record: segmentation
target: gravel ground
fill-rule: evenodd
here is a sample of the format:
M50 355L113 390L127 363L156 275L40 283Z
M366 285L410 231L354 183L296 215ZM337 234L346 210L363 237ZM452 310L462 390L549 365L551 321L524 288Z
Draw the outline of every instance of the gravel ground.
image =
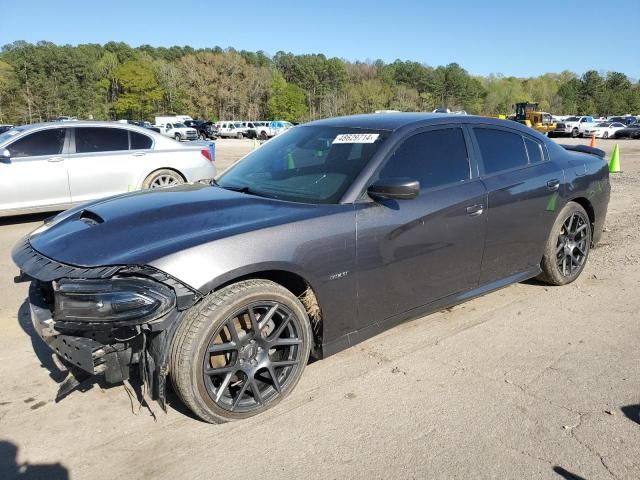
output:
M518 284L442 312L403 324L346 351L309 366L295 392L275 409L244 422L214 426L195 421L174 398L167 415L155 407L156 421L147 410L132 405L124 388L95 385L84 393L76 392L58 404L53 401L61 375L30 325L25 301L27 285L12 283L16 270L9 258L11 245L41 222L43 215L0 220L0 379L0 478L126 478L268 478L491 478L640 479L640 269L640 141L620 141L622 173L612 177L613 192L604 236L579 280L567 287L549 287L533 282ZM222 140L217 143L218 165L221 171L253 147L251 140ZM614 141L600 141L598 146L610 152ZM584 140L563 140L559 143L589 143Z

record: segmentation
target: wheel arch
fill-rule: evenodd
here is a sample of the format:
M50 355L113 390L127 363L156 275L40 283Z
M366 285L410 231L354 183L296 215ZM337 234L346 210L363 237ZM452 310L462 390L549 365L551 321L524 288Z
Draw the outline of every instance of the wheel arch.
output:
M217 291L227 286L241 281L253 279L269 280L280 285L288 290L300 300L304 307L308 315L311 322L313 337L312 355L318 358L322 357L323 327L323 318L321 305L318 296L317 291L305 277L298 273L284 269L270 269L266 270L260 270L242 274L225 279L225 281L216 286L212 291Z
M138 190L142 189L145 181L154 174L162 170L169 170L174 172L180 176L185 183L188 181L185 175L177 169L173 167L157 167L145 175L144 174L138 183Z
M579 196L568 200L577 203L583 207L587 213L590 223L592 238L593 239L596 218L595 217L595 210L592 204L586 197L581 197Z

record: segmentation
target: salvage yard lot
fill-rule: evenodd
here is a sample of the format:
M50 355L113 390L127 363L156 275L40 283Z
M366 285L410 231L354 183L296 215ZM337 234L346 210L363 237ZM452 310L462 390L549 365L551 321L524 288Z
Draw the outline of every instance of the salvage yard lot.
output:
M38 226L44 215L0 219L0 415L0 479L12 478L21 463L37 466L44 479L64 470L70 478L246 478L259 475L269 478L571 478L640 478L640 210L640 141L619 141L623 173L612 177L612 197L601 245L592 251L585 271L575 283L565 287L549 287L533 281L518 284L440 313L408 322L328 359L310 364L294 393L277 407L247 421L216 426L199 422L172 396L168 415L152 404L157 420L130 400L124 388L95 385L84 393L75 392L58 404L52 402L62 375L29 323L25 283L13 284L17 271L10 259L10 249L21 236ZM254 146L245 139L217 141L218 169L223 170ZM560 143L588 144L588 139L555 139ZM616 141L608 140L597 145L610 153Z

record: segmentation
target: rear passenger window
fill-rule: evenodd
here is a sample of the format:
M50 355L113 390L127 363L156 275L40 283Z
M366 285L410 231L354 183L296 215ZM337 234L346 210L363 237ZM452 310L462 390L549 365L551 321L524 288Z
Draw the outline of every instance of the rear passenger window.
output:
M130 131L129 134L130 134L131 148L133 150L143 149L147 149L151 148L152 140L149 136L141 134L137 132Z
M75 133L76 153L82 153L117 151L128 150L129 146L128 130L113 128L87 127L83 128L76 128Z
M408 177L418 180L422 189L452 184L466 180L470 178L470 169L464 136L460 128L434 130L417 134L405 140L388 161L379 174L379 178Z
M531 139L525 138L525 142L529 160L529 163L532 164L541 163L544 159L542 147L539 143Z
M528 165L528 159L524 144L523 137L518 134L500 130L477 128L474 131L480 150L484 167L484 174L490 174Z

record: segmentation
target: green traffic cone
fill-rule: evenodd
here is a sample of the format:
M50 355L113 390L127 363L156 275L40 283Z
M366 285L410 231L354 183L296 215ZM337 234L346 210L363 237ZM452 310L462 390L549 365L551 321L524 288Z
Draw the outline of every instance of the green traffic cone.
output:
M609 172L612 173L621 173L619 155L619 146L620 145L616 144L613 151L609 165Z

